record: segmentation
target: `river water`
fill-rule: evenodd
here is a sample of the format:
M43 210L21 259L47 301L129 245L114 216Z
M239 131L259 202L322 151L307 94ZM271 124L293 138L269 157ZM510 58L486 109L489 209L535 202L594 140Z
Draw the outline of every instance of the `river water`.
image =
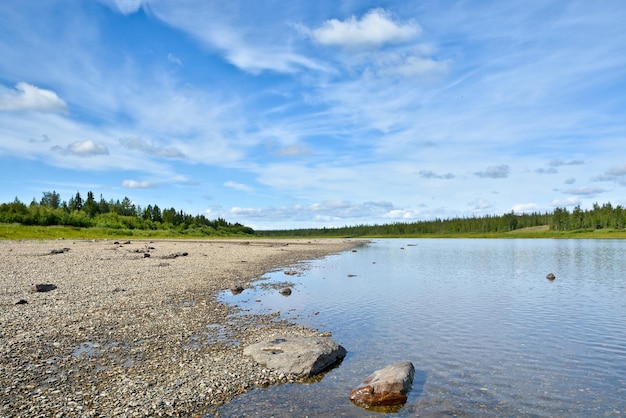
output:
M314 261L298 276L286 276L283 271L268 274L260 283L288 281L294 282L293 293L287 298L264 285L237 295L221 294L221 299L249 311L263 313L280 311L282 317L312 328L332 332L332 338L349 351L343 362L316 383L283 385L254 389L221 408L221 416L279 417L486 416L626 416L626 240L489 239L378 239L357 250ZM395 413L372 412L351 404L347 394L373 371L400 360L410 360L417 370L408 402ZM546 279L548 272L556 275L554 282Z

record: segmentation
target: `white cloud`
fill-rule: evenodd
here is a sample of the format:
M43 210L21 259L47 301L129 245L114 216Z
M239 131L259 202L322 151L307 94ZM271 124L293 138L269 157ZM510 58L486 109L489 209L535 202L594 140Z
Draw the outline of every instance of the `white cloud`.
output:
M535 203L523 203L519 204L515 204L512 208L513 212L517 213L521 213L538 212L540 209L539 205Z
M394 209L383 215L383 218L397 220L411 220L418 219L420 215L420 212L415 210Z
M156 187L156 185L148 181L147 181L126 180L122 181L122 187L132 189L143 189L152 188Z
M552 207L568 207L566 206L572 207L580 204L580 199L577 197L569 197L571 198L561 199L556 199L551 202Z
M303 205L297 204L277 207L263 208L251 208L233 207L229 212L232 216L245 217L249 219L261 219L265 218L276 219L281 219L287 221L312 219L341 221L345 222L349 220L360 219L371 219L381 217L388 217L387 215L395 211L394 206L391 202L369 202L357 203L346 201L335 200Z
M320 44L354 48L371 47L378 47L384 44L402 42L412 39L422 33L419 25L412 21L406 23L396 22L390 12L383 9L374 9L367 12L360 20L353 16L343 21L332 19L328 20L320 27L309 31L312 38Z
M30 84L23 82L18 82L15 86L14 91L0 86L0 111L17 111L28 110L44 112L67 112L67 105L54 91L39 88Z
M69 155L73 155L83 157L90 157L100 155L108 155L109 151L107 147L101 144L97 144L91 140L87 140L83 141L78 141L71 144L66 147L55 146L50 149L53 151L58 152L62 154Z

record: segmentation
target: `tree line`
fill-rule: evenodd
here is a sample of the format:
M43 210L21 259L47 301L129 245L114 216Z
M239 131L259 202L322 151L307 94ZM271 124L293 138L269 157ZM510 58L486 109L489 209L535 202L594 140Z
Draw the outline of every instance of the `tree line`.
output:
M551 231L586 231L602 229L609 229L622 230L626 228L626 210L621 206L612 206L609 202L600 206L597 202L590 210L584 210L578 205L570 212L565 207L556 207L553 212L522 214L512 212L501 215L490 215L428 220L412 222L399 222L387 224L361 225L332 228L318 228L283 230L257 231L257 235L277 237L284 236L341 236L348 237L371 236L435 235L472 234L481 234L509 232L525 228L541 226L548 226Z
M80 227L100 227L118 229L137 229L150 230L167 229L180 231L194 230L207 235L220 234L254 234L254 230L238 223L231 224L222 218L211 220L203 215L190 215L174 208L161 209L158 205L149 205L144 208L134 204L127 196L120 200L105 200L101 194L98 200L90 190L85 198L78 192L66 201L61 200L61 196L55 191L43 193L42 197L38 202L35 198L29 205L24 204L16 197L13 202L0 204L0 223L16 223L28 225L50 226L54 225Z

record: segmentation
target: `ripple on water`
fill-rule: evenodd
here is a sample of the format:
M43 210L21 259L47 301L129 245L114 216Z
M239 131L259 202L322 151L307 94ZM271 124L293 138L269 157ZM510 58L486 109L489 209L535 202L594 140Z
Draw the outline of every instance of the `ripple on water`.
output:
M291 385L252 391L223 407L224 416L253 413L270 406L274 416L289 416L292 411L313 416L363 416L364 411L348 403L347 394L369 373L399 359L408 359L414 363L417 377L407 403L395 416L588 416L626 414L626 301L625 283L626 259L621 256L626 248L626 241L564 240L443 240L415 240L411 247L398 240L382 240L360 250L313 263L313 268L295 279L295 291L288 299L266 292L245 295L250 300L262 299L261 303L245 304L245 308L286 312L304 325L332 331L334 339L346 347L349 353L342 365L311 386ZM552 282L545 279L547 272L554 272L558 278ZM230 303L239 304L242 300L230 299Z

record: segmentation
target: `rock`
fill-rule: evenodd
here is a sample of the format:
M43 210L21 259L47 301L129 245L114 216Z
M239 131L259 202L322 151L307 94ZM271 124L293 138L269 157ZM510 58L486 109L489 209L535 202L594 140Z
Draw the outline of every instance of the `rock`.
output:
M163 259L174 259L178 257L184 257L188 256L188 253L186 252L178 252L176 253L175 253L167 255L160 257Z
M57 288L57 286L53 284L38 284L34 285L31 285L31 289L30 287L31 292L47 292L53 290Z
M288 271L284 271L285 276L286 275L289 275L294 276L292 275L297 275L297 271L293 270L286 270Z
M345 356L347 352L344 347L327 338L321 337L281 337L254 344L244 348L244 355L250 356L257 362L272 370L287 374L294 374L300 377L309 377L317 374L340 362Z
M56 254L62 254L70 251L70 248L62 248L60 249L55 249L51 250L49 254L53 255Z
M24 299L22 299L18 300L15 304L17 305L28 304L28 301Z
M244 287L240 285L238 285L230 288L231 292L233 295L237 295L243 292L244 291Z
M551 281L555 280L556 276L552 273L549 273L546 277L547 279Z
M361 384L352 390L349 396L351 401L358 405L366 408L376 406L386 406L402 404L406 402L407 398L407 394L411 388L415 371L413 364L408 361L400 361L376 371L365 379Z
M292 291L291 289L292 288L286 287L279 290L279 293L284 296L287 296L291 295Z

